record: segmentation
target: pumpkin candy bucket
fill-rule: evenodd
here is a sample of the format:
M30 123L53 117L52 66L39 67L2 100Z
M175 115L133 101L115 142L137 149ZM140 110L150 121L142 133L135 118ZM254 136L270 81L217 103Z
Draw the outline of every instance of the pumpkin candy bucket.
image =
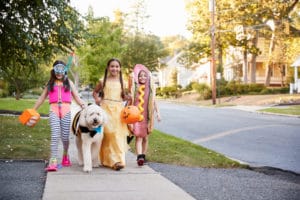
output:
M130 124L135 123L141 120L141 116L140 111L137 106L134 106L130 105L132 106L127 106L122 109L121 114L121 121L127 124Z
M39 120L40 118L40 114L38 113L33 109L25 109L21 115L19 117L19 121L24 125L26 125L30 127L34 127Z

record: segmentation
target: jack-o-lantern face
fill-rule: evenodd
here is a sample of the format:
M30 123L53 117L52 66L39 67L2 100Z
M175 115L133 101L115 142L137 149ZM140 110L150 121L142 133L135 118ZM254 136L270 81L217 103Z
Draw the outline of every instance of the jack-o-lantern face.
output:
M138 122L140 119L140 112L138 108L139 107L133 106L127 106L123 108L121 112L121 121L125 123L130 124Z

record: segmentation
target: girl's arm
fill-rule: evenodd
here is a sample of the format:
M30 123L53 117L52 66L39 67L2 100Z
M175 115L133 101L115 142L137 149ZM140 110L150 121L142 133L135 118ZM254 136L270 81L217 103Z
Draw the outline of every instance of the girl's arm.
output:
M43 91L42 93L36 102L33 108L34 110L38 110L38 108L42 105L44 101L47 97L48 93L48 89L47 86L46 86Z
M102 81L98 81L100 82L98 83L93 91L93 97L95 101L96 104L99 105L100 105L101 101L101 97L99 97L99 92L103 89L102 86L102 84L103 86Z
M87 105L86 104L79 96L79 94L75 86L71 80L69 80L70 85L71 89L72 95L77 104L80 105L81 108L83 108Z

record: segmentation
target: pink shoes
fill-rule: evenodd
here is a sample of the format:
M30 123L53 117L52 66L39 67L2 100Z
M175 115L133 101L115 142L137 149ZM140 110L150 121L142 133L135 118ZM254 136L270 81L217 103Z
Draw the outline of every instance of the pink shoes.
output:
M71 161L70 163L69 156L68 155L64 155L62 159L62 164L61 162L62 166L68 167L71 166Z
M51 158L48 166L45 170L49 172L53 171L57 171L58 167L57 163L57 159L55 158Z
M57 171L59 166L58 167L57 160L56 158L51 158L49 164L47 168L44 169L49 172L56 171ZM68 155L64 155L62 159L62 161L61 165L65 167L67 167L71 166L71 163L69 159ZM61 166L60 167L61 169Z

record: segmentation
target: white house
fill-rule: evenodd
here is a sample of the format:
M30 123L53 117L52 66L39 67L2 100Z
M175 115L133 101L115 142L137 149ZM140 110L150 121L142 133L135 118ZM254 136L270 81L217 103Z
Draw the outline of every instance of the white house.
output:
M186 87L189 83L188 81L190 76L192 76L193 72L192 70L188 69L183 65L178 62L178 58L182 55L182 52L178 52L180 53L176 53L173 57L168 57L164 59L162 59L162 62L167 66L159 69L158 68L159 78L159 85L160 87L164 87L172 85L171 78L172 74L176 72L177 74L177 85L181 85L182 87Z
M210 85L210 62L206 61L203 62L203 64L194 64L188 68L178 62L178 58L182 55L182 52L178 52L180 53L176 53L173 57L168 57L164 59L160 60L167 66L159 69L158 72L159 85L160 87L164 87L172 85L171 78L172 75L175 71L177 74L177 85L181 85L183 88L187 86L190 82L194 82L205 83L209 85Z
M203 61L205 62L197 63L194 64L190 67L195 70L194 71L193 75L189 78L189 82L193 82L204 83L208 85L212 84L211 83L210 71L210 65L211 65L210 61Z

